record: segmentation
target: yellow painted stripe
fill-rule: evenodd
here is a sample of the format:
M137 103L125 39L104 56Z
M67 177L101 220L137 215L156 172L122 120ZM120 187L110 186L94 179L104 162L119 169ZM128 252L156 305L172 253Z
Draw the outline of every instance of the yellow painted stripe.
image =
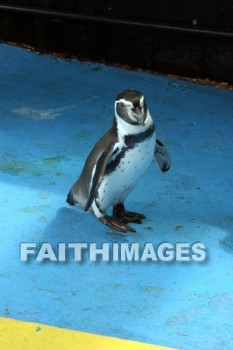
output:
M1 350L70 350L77 350L75 349L84 350L159 350L172 349L164 347L115 338L71 330L60 328L34 323L15 320L4 318L0 318L0 346Z

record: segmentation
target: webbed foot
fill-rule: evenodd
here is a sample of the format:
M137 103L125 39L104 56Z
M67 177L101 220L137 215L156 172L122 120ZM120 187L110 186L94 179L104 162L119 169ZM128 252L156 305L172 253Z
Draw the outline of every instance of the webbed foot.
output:
M122 222L112 218L113 217L107 216L109 215L105 215L99 218L99 219L102 223L106 225L112 229L116 230L117 231L124 232L124 233L129 231L130 232L137 232L134 229L127 225L126 225Z
M126 224L131 222L139 224L142 224L142 220L147 218L142 214L139 214L134 212L130 212L125 210L124 204L121 203L114 206L113 207L113 217L118 220L119 220L123 223Z

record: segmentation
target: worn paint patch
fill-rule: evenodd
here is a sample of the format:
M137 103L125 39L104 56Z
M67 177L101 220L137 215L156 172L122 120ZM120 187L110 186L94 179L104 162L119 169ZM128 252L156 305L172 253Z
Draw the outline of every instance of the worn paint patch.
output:
M26 161L16 160L12 158L4 159L3 157L0 163L0 172L6 173L10 175L17 176L18 176L22 173L29 173L36 177L39 177L44 175L48 173L48 168L53 169L54 169L58 168L63 161L69 161L69 159L64 156L57 155L59 156L57 156L45 158L41 158L42 164L39 163L35 161ZM57 172L55 175L57 176L61 176L62 174L61 172Z
M145 292L160 292L164 291L164 288L163 287L155 286L145 286L144 289Z
M120 283L114 283L109 285L110 287L115 289L116 288L121 288L122 286L122 284Z
M63 160L64 161L69 161L69 159L64 156L58 155L57 156L45 158L42 158L42 162L44 166L52 168L57 168Z
M42 223L46 223L49 221L45 218L47 217L41 216L37 218L37 222L38 221Z
M63 176L64 174L63 173L58 171L58 172L55 173L55 176Z
M211 147L213 146L209 143L203 143L199 145L196 149L196 151L201 151L206 149L210 147Z
M16 154L10 152L6 152L2 154L2 157L5 158L16 158Z
M99 98L99 96L95 95L82 101L83 104L89 103Z
M44 200L48 198L49 196L49 194L40 192L40 193L37 194L37 195L39 198Z
M229 222L233 222L233 217L231 216L226 216L225 218L224 216L224 221Z
M62 112L68 109L73 108L76 106L74 105L69 105L71 106L59 107L61 108L47 109L47 110L40 108L23 106L12 110L11 112L15 114L29 118L35 120L49 120L54 119L61 115Z
M78 139L79 138L80 140L80 138L85 139L90 139L92 137L92 133L86 130L83 130L81 131L77 134Z
M39 288L40 291L49 293L50 294L56 294L56 290L51 289Z
M38 205L40 206L35 206L20 208L17 210L25 213L34 213L38 212L43 211L50 207L49 205Z
M150 226L145 226L143 229L146 231L152 231L154 229Z
M145 206L145 208L149 208L148 209L152 208L153 209L157 207L157 204L154 202L150 202L152 203L147 203Z
M175 228L176 231L182 229L184 227L181 225L177 225Z
M219 243L223 245L228 248L231 248L232 250L233 244L233 239L222 239L224 240L219 240Z
M0 164L0 171L7 174L17 176L21 173L31 173L33 176L38 177L43 175L44 171L39 164L34 163L36 162L23 161L13 160L9 160L5 161L3 160Z

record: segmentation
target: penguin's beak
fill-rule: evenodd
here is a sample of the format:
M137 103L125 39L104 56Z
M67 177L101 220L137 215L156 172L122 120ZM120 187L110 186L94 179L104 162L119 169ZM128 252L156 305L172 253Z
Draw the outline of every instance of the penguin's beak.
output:
M134 116L137 120L139 125L143 125L144 126L145 124L143 119L142 108L136 107L134 111L135 113L134 112Z

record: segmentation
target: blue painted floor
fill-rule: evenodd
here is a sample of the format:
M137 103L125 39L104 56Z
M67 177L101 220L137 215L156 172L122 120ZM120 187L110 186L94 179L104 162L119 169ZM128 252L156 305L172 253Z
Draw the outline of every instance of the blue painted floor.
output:
M0 312L2 316L157 344L186 349L233 349L233 207L232 195L233 181L233 91L198 85L161 76L109 67L96 63L84 63L35 54L15 47L0 44L0 173L1 226L0 265ZM159 137L164 140L171 153L173 162L171 170L162 175L154 163L128 199L127 209L144 213L148 219L140 226L131 225L137 229L137 234L124 234L114 233L97 221L94 216L68 206L65 201L67 193L79 174L88 153L99 137L112 125L114 96L126 88L137 88L145 94ZM141 246L148 241L157 244L164 242L202 242L207 248L208 259L203 263L134 263L78 262L56 263L20 262L19 257L19 242L49 242L54 245L60 242L139 242Z

